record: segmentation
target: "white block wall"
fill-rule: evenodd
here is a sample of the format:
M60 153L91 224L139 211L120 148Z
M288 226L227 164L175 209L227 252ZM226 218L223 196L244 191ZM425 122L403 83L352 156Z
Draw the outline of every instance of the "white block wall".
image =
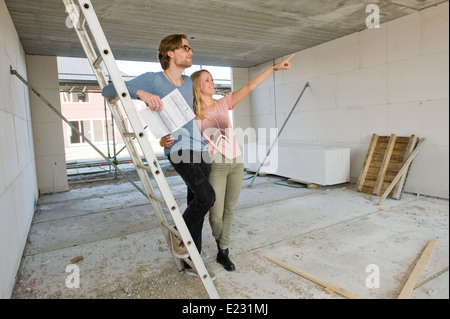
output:
M63 120L34 93L30 97L31 112L33 121L33 127L35 151L39 190L41 195L66 191L69 189L68 185L65 154L63 132ZM54 108L61 112L57 63L57 58L54 56L46 56L28 55L26 59L29 78L29 82L45 99L51 103Z
M368 29L297 53L291 61L293 66L292 70L276 72L275 79L268 79L250 95L251 126L255 128L281 127L307 81L310 85L282 134L279 141L299 145L319 145L351 148L351 180L356 183L367 153L372 134L407 136L414 134L426 140L426 144L414 161L404 191L446 198L449 196L449 9L448 2L381 25L381 29ZM273 64L269 62L250 69L247 77L252 78ZM241 121L239 114L246 116L246 111L235 112L235 125L245 124L245 118ZM245 104L237 107L246 108Z
M19 266L38 198L38 191L35 160L34 155L33 137L28 90L18 78L10 74L10 65L25 77L27 76L26 61L24 52L4 1L0 0L0 299L7 298L11 296L17 270Z

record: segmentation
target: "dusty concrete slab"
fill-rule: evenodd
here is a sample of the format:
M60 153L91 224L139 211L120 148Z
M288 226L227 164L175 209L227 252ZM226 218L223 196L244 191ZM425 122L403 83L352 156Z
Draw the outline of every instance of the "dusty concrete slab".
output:
M321 286L268 261L266 256L278 259L367 298L392 299L397 297L429 240L435 238L438 242L411 297L423 299L449 299L448 271L449 259L449 205L448 200L405 194L400 201L387 199L380 207L376 204L378 199L357 192L353 183L315 189L308 189L299 185L288 185L282 177L258 177L252 188L245 187L250 183L245 181L237 207L231 245L231 256L237 267L236 272L226 272L215 260L216 249L208 222L205 222L202 255L207 267L218 275L215 284L221 298L256 299L260 298L305 299L344 299L339 294L327 294ZM209 298L200 280L178 272L157 222L146 199L131 185L122 181L111 183L80 184L69 192L42 197L32 225L12 298L20 299L25 298L120 298ZM169 174L168 181L181 210L185 207L186 187L177 174ZM80 288L67 288L66 281L71 272L65 272L72 259L81 255L84 259L76 264L80 271ZM380 287L369 289L365 282L370 273L366 272L367 265L378 265L380 272Z

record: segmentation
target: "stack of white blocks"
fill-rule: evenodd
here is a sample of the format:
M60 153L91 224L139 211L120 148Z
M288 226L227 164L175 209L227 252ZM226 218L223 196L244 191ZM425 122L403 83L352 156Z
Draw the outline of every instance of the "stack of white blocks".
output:
M260 168L260 173L272 174L285 177L302 183L323 185L324 186L345 183L350 181L350 148L301 145L294 145L290 143L284 143L276 144L266 159L269 148L266 144L249 143L244 145L244 166L248 171L257 172L263 160L265 164Z

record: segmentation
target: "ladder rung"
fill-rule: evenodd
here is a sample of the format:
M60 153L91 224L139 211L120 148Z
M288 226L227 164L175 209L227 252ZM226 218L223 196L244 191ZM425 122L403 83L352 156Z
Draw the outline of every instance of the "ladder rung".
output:
M153 174L153 173L157 175L161 174L160 173L160 171L158 167L158 163L155 159L154 164L156 168L156 170L154 173L149 166L145 165L136 165L137 170L138 169L141 169L151 173Z
M136 169L140 169L151 173L155 175L159 175L161 172L159 168L158 167L158 162L155 160L154 164L156 168L157 169L153 172L149 166L145 165L136 165Z
M180 233L175 227L176 226L170 225L166 222L168 221L162 221L161 224L161 226L166 228L167 230L175 235L180 238L181 238L181 234ZM191 267L196 269L195 265L191 261L187 263L191 266ZM192 244L192 242L188 242L188 245Z
M115 104L119 101L120 101L120 99L117 95L115 98L109 99L108 100L109 103L114 105Z
M149 194L149 198L150 197L155 200L162 204L166 205L166 204L165 200L159 197L154 194Z
M98 56L96 60L95 60L93 64L95 68L98 68L103 61L103 57L101 55L99 56Z
M167 229L172 233L177 236L181 238L181 236L177 229L174 228L176 227L169 225L166 221L162 221L164 222L161 222L161 226L165 227Z
M146 165L137 165L137 168L140 169L144 170L151 173L152 171L150 167Z
M83 14L80 11L80 14L77 26L76 26L78 30L82 30L84 29L84 25L86 21L86 20Z

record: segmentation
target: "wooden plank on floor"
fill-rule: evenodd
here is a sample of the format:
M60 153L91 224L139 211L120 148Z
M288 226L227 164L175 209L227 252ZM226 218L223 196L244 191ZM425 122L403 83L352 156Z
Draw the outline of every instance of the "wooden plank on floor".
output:
M408 299L413 291L416 284L419 279L422 272L433 251L437 244L437 242L435 239L431 239L427 245L411 274L401 292L398 297L398 299Z
M347 290L343 288L328 282L314 275L303 270L299 269L284 262L266 256L265 258L271 262L276 264L294 273L314 282L324 287L327 293L333 291L345 297L352 299L366 299L358 295Z

